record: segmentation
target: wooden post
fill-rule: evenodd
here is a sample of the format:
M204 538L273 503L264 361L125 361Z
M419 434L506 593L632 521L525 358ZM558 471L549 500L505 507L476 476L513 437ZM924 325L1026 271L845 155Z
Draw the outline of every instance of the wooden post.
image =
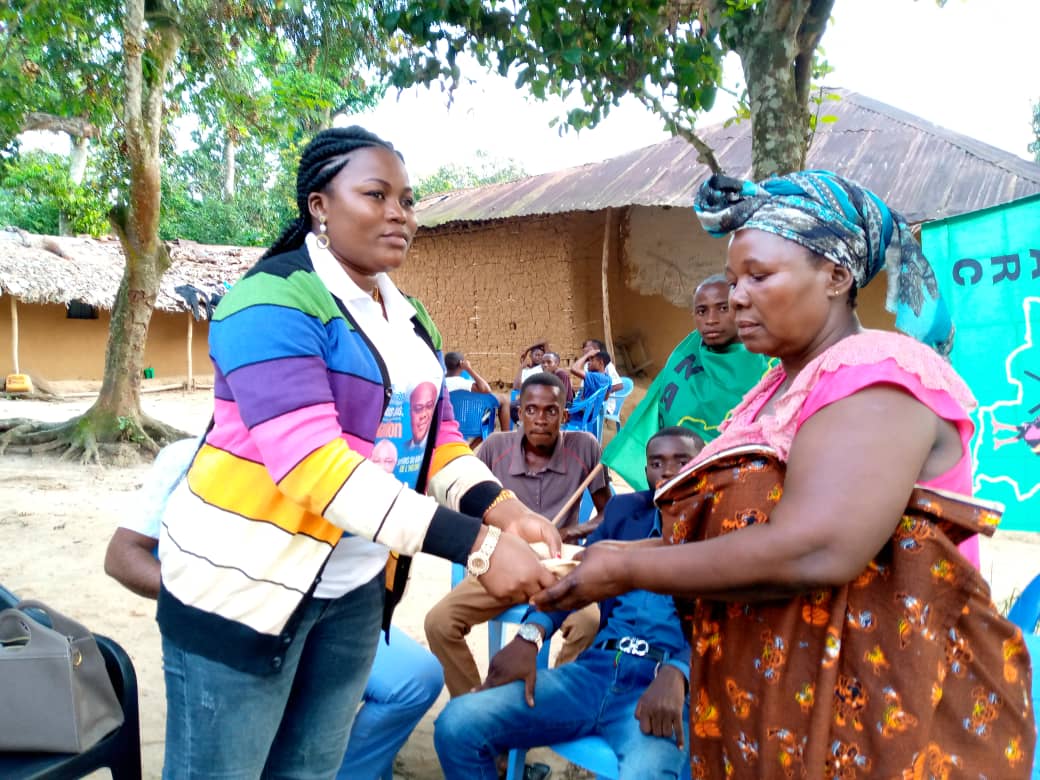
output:
M187 377L186 386L189 391L194 387L193 375L193 316L190 310L187 314L188 321L187 338Z
M19 361L19 333L18 322L17 301L15 295L10 295L12 344L13 356L13 374L20 374Z
M606 343L608 352L614 355L614 345L610 318L608 269L614 230L613 209L608 207L606 211L601 268L601 286L603 317L604 341Z

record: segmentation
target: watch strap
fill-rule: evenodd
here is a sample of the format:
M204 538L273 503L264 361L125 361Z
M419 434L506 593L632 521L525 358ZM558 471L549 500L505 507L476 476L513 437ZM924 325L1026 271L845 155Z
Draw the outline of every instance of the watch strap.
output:
M486 573L490 566L490 558L497 546L502 531L495 526L488 526L488 530L480 547L477 551L471 553L467 561L467 571L472 575L478 577Z

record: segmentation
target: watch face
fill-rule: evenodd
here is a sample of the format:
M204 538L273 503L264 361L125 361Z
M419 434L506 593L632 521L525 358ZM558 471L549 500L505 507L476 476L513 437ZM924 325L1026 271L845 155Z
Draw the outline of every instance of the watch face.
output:
M470 555L468 562L468 568L470 572L476 576L486 573L489 568L490 560L479 552Z
M542 641L541 633L536 626L529 624L522 624L518 631L518 635L522 638L535 644L540 645Z

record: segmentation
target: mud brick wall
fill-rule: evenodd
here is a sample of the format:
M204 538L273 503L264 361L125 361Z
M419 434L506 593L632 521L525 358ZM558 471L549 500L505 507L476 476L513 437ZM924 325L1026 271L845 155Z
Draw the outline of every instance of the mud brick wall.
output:
M419 297L431 312L444 338L445 349L463 351L488 382L510 384L517 370L520 350L538 338L548 338L566 366L579 355L581 343L588 337L603 338L601 275L605 212L577 212L446 226L420 230L404 267L393 275L403 291ZM724 270L727 241L709 238L689 209L632 206L625 211L608 265L609 298L614 339L638 336L653 365L646 371L651 378L662 366L676 344L694 327L691 309L693 291L701 279ZM892 329L892 317L884 309L884 283L877 283L861 291L858 313L865 326Z
M444 338L445 350L463 351L488 382L511 383L519 365L519 351L537 339L547 338L566 364L578 356L583 338L602 336L602 315L600 277L604 213L572 213L421 230L414 243L405 266L393 275L400 289L421 299L431 313Z

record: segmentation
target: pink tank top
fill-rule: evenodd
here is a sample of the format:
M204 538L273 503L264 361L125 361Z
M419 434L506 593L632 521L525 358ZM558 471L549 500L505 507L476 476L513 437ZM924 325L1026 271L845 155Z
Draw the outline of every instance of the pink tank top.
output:
M768 444L786 461L793 439L801 425L816 412L828 405L873 385L886 384L902 388L941 418L955 425L961 438L962 456L954 466L936 478L918 483L924 486L970 495L972 491L972 470L970 442L974 427L968 413L977 405L971 391L950 365L928 347L908 337L891 332L867 330L838 342L803 368L783 396L776 401L771 414L759 416L759 412L774 394L786 376L779 365L768 372L758 384L750 390L723 425L721 435L703 449L696 461L732 447L750 444ZM978 567L978 537L973 537L960 546L961 552Z

